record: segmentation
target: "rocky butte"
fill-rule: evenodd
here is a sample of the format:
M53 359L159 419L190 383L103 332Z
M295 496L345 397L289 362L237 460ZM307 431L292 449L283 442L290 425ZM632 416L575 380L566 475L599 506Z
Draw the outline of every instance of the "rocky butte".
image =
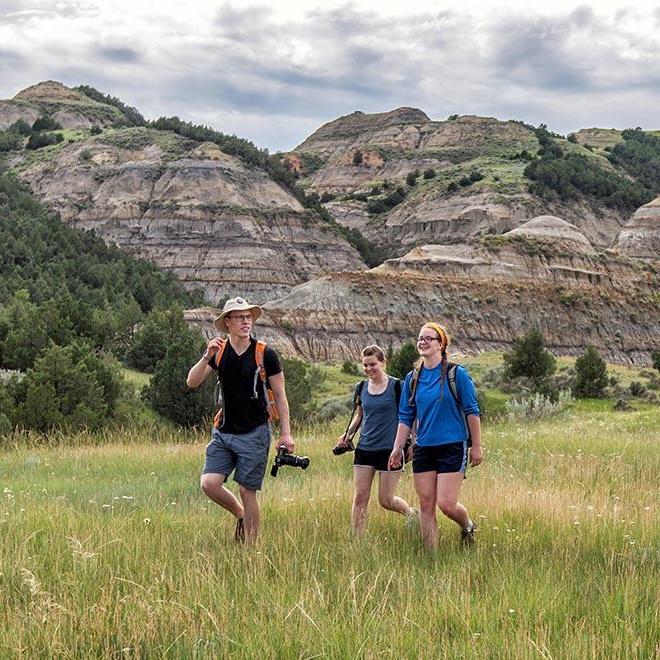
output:
M223 298L240 293L266 305L259 332L289 354L317 360L354 357L367 341L395 346L412 337L421 322L432 317L447 324L460 351L507 348L515 338L533 326L540 327L551 350L559 354L578 354L591 343L610 361L648 363L660 335L659 255L660 198L609 157L610 151L629 138L625 132L586 128L567 139L551 136L557 160L575 158L594 174L630 182L647 197L632 209L592 194L552 195L530 179L528 165L543 157L545 134L521 122L467 115L435 122L419 109L403 108L377 114L353 113L325 124L281 159L309 196L321 202L329 216L318 212L297 193L245 158L224 151L217 143L197 140L143 121L133 126L123 104L51 81L28 88L0 105L0 129L20 119L30 123L45 115L57 120L64 129L65 141L37 150L18 149L7 156L10 167L67 222L82 229L92 229L108 241L177 273L189 288L201 287L212 307L187 311L188 320L210 334L216 305Z
M240 158L225 153L214 143L199 143L172 132L143 127L107 128L99 135L89 135L84 129L89 125L87 117L68 125L81 131L70 141L35 152L21 152L12 159L11 165L43 201L59 212L64 221L82 229L93 230L107 241L176 273L191 288L202 288L207 299L215 302L238 291L261 303L278 296L295 286L327 271L357 270L366 267L358 252L336 231L259 168L247 166ZM82 113L79 94L58 83L47 82L19 93L16 99L36 98L49 109L53 117L62 117L71 104ZM22 99L16 111L27 112ZM3 102L5 109L16 101Z

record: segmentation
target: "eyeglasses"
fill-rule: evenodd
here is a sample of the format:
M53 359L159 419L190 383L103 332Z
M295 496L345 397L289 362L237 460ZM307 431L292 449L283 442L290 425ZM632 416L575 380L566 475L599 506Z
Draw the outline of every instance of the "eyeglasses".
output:
M252 320L252 315L250 314L238 314L236 315L229 315L228 319L229 318L233 320L243 321Z
M427 336L421 336L417 338L417 343L429 343L432 341L439 341L441 340L437 337Z

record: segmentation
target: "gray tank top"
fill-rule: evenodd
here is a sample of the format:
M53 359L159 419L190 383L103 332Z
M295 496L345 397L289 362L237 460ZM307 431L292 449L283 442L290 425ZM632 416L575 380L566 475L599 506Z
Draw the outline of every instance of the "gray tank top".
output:
M368 451L385 450L391 450L393 446L398 424L398 407L395 388L395 378L388 376L388 383L386 388L381 394L373 395L368 392L368 383L365 383L360 394L363 418L358 445L359 449Z

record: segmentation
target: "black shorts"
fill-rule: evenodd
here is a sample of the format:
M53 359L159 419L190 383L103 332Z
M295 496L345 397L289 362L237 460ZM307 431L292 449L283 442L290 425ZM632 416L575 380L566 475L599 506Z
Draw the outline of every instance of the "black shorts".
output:
M363 450L356 447L354 457L354 466L362 466L374 468L374 470L388 472L388 460L392 450ZM403 470L403 460L401 466L401 467L390 471L395 472Z
M422 447L415 444L413 452L413 473L417 473L433 471L440 473L453 473L460 472L465 473L467 466L467 462L468 450L467 441L438 445L426 446Z

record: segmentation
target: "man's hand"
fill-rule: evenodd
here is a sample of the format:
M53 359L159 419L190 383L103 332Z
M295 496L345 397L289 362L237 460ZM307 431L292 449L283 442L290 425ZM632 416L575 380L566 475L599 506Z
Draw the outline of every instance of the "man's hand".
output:
M216 337L208 342L206 349L203 356L206 361L210 360L217 353L220 348L222 343L222 338Z
M483 457L483 452L481 446L474 446L469 449L470 459L470 466L475 467L482 463Z
M295 449L295 443L290 433L288 434L282 434L277 442L277 447L282 446L286 447L286 448L289 453L293 453Z
M388 470L395 470L401 468L402 458L402 453L401 449L394 449L391 453L388 462Z

